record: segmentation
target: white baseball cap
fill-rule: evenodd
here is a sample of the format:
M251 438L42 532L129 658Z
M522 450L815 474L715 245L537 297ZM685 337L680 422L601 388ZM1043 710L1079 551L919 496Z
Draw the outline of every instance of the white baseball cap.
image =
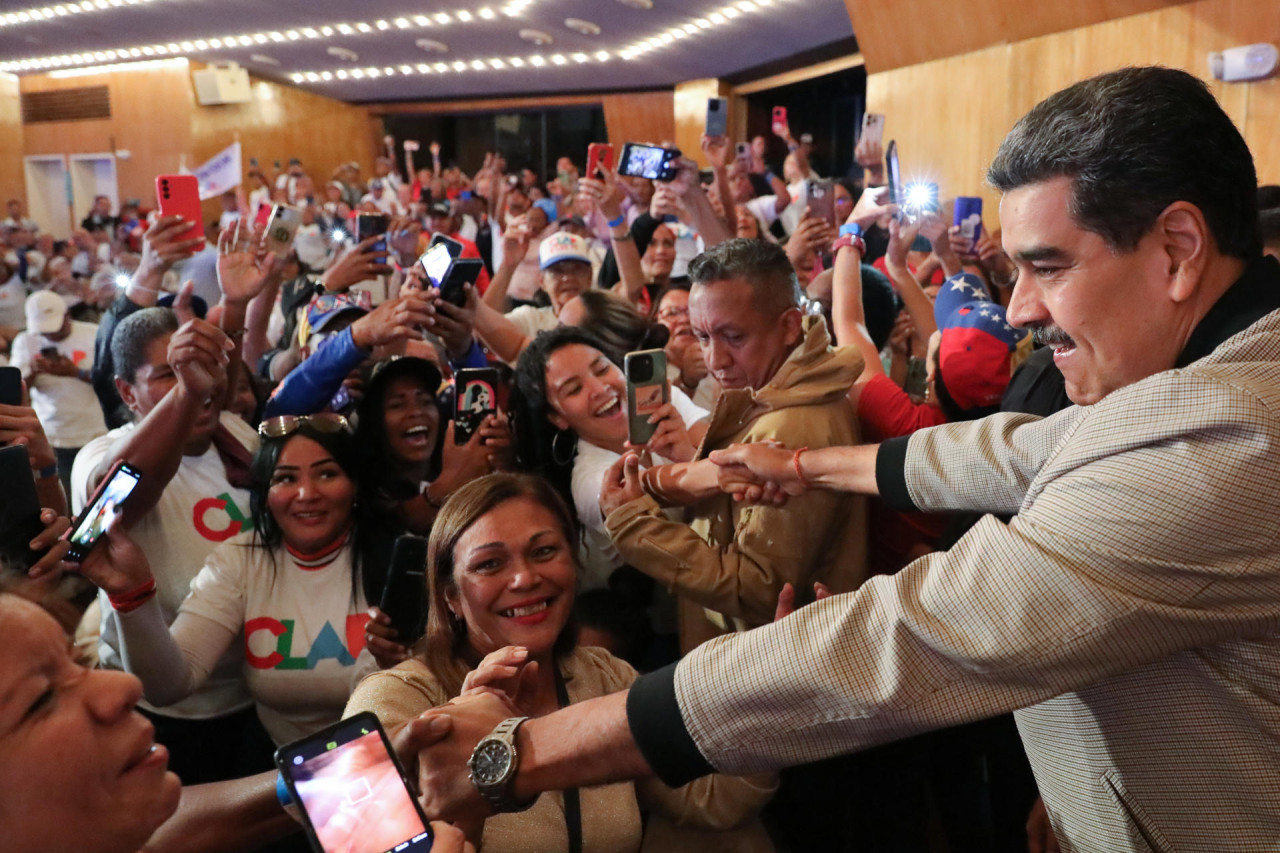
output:
M591 264L586 241L574 234L567 232L561 231L553 234L541 242L539 251L540 259L540 269L544 270L553 264L565 260L574 260Z
M40 290L30 294L25 303L25 311L27 331L36 334L50 334L58 331L62 328L67 312L67 305L60 295L49 290Z

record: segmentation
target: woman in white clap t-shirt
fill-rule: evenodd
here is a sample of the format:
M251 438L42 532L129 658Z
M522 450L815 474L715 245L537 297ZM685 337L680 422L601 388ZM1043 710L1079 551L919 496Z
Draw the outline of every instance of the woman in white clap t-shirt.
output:
M244 642L245 679L265 728L277 744L293 741L337 721L355 684L380 664L395 664L408 653L401 645L379 645L394 652L377 662L367 646L370 603L379 597L385 577L388 537L369 514L356 518L356 456L351 429L340 415L272 417L261 425L262 444L253 461L252 528L215 548L194 580L172 626L167 627L155 596L150 568L140 550L125 561L92 552L82 565L82 573L109 594L118 623L124 667L142 680L146 699L159 707L182 699L199 687L231 642ZM112 533L110 548L132 547L124 535Z
M564 326L537 336L520 357L516 370L512 408L517 417L516 436L521 467L547 477L563 494L570 495L583 529L583 577L580 590L606 586L609 575L623 563L608 535L599 504L600 491L608 469L628 448L641 450L641 467L691 461L706 429L706 411L694 405L682 391L672 387L669 401L652 414L649 420L657 425L651 440L638 449L628 444L627 383L618 365L607 356L608 347L586 329Z

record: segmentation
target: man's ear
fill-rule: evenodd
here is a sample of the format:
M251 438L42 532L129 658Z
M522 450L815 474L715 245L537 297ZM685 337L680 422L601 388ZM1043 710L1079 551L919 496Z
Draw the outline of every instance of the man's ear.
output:
M780 318L783 328L786 342L789 347L794 347L802 341L804 336L803 321L803 315L798 307L787 308Z
M1168 259L1168 270L1170 278L1169 295L1173 302L1184 302L1195 294L1203 274L1208 257L1213 244L1213 238L1202 211L1194 205L1184 201L1176 201L1167 207L1159 216L1156 224L1157 236Z
M113 380L118 393L121 399L132 412L137 413L137 405L136 394L133 386L117 376Z

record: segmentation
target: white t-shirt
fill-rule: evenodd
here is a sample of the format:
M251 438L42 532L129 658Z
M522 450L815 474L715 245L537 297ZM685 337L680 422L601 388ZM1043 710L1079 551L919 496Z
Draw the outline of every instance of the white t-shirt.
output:
M70 335L61 341L54 341L44 336L23 332L14 339L12 346L12 363L20 368L29 384L31 403L52 445L57 448L80 448L107 431L104 417L91 383L86 379L42 373L30 378L32 361L44 347L53 347L87 374L94 364L94 343L98 326L92 323L72 321Z
M382 212L391 216L397 216L401 215L405 212L403 207L393 193L385 187L380 197L376 199L371 192L364 195L360 200L361 204L371 203Z
M788 186L788 191L791 198L791 202L778 217L781 221L783 229L789 234L795 230L807 209L807 181L801 180Z
M777 205L777 196L772 194L751 199L744 204L756 218L760 224L762 232L766 231L778 218Z
M505 318L512 322L526 337L533 338L540 332L555 329L560 325L556 312L550 305L538 307L529 305L523 305L505 314Z
M24 282L18 275L14 266L15 272L8 281L0 284L0 325L23 329L26 325L24 309L27 294Z
M606 587L610 574L621 565L622 561L607 531L599 503L600 494L607 471L621 455L579 439L571 477L571 490L576 511L583 528L582 562L584 571L579 590ZM708 411L693 404L685 393L672 386L670 399L687 427L708 416ZM667 464L671 461L655 454L651 457L654 465ZM673 520L679 520L679 510L674 509L666 511Z
M226 631L237 636L234 646L243 641L243 674L264 726L277 744L288 743L338 721L357 682L378 666L365 646L368 603L361 588L353 595L351 549L348 544L330 564L315 568L300 568L282 545L272 554L252 545L254 533L242 533L213 550L191 584L191 591L179 612L205 618L225 630L209 632L206 642L225 643Z
M130 529L130 536L145 552L157 584L157 597L167 625L172 623L206 557L221 543L251 527L248 490L232 487L227 481L224 464L212 445L203 455L185 457L155 506ZM252 703L240 672L243 656L238 644L224 655L206 682L191 697L157 711L165 717L203 719L221 716L246 708ZM129 423L85 445L77 457L71 476L73 510L78 512L87 500L89 475L110 456L113 445L137 427ZM99 597L103 615L99 651L101 663L108 668L123 669L118 649L117 624L104 592ZM219 420L243 446L253 451L258 445L257 433L238 416L224 410Z

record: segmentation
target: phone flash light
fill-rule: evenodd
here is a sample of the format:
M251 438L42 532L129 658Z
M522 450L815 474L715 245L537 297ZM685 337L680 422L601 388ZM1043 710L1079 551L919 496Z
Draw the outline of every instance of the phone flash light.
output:
M131 284L131 277L125 274L120 274L116 276L115 281L117 288L121 289L125 289Z
M334 229L331 233L331 239L336 242L340 242L346 240L346 233L341 229Z
M929 204L932 200L932 190L927 184L921 183L908 184L904 189L905 205L911 208L920 208Z
M292 762L296 765L301 765L304 760L302 756L295 756Z

